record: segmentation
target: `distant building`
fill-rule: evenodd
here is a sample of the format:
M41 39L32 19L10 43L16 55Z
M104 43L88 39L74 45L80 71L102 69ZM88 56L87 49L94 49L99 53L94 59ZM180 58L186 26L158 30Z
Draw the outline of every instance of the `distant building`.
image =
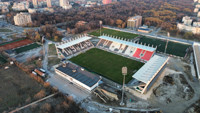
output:
M14 21L15 25L22 26L29 24L27 23L32 23L31 16L29 13L24 13L20 12L22 13L17 13L16 17L15 15L14 17Z
M62 7L64 9L68 9L72 8L72 5L70 5L68 0L60 0L60 7Z
M193 20L191 17L186 16L182 18L182 23L183 21L184 25L191 25Z
M199 8L195 8L194 11L194 13L197 13L199 10Z
M32 0L32 1L34 8L38 8L38 0Z
M108 4L112 3L112 0L102 0L103 5L104 4Z
M47 7L52 7L52 3L51 0L47 0Z
M139 28L141 26L142 22L142 16L136 16L129 18L127 22L127 28L134 29L135 28Z
M20 3L15 2L13 5L12 9L18 11L27 10L29 7L29 2L18 2Z
M200 27L196 26L190 26L180 23L178 23L177 26L179 30L183 31L192 32L194 34L200 34Z

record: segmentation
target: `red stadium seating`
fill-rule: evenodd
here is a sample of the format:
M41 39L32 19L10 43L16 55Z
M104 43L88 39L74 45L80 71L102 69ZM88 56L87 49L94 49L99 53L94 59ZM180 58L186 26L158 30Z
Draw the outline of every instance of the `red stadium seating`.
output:
M142 49L137 48L137 49L134 54L133 57L140 58L140 55L142 51Z
M145 55L140 59L142 59L148 61L149 61L152 56L154 52L146 51Z
M148 61L149 61L152 56L154 52L152 52L144 50L137 48L137 49L133 56L134 57Z

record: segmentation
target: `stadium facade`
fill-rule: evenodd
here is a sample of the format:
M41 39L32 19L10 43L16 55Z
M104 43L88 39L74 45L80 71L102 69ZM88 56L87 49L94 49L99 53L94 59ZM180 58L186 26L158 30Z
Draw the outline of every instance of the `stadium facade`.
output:
M194 43L193 46L194 53L195 63L196 68L197 72L197 76L199 80L200 78L200 44L198 43Z
M91 41L91 37L86 35L82 35L82 36L62 42L58 44L56 44L56 48L58 55L58 57L62 59L62 58L69 59L94 47L126 57L145 63L145 65L136 72L132 77L137 80L144 84L140 88L141 84L136 87L136 91L138 91L142 93L143 94L147 92L152 86L156 81L160 74L164 69L166 65L169 58L167 57L163 57L156 55L155 54L157 47L150 46L145 44L141 44L128 40L122 38L105 35L99 36L99 40L95 47ZM57 73L65 78L81 87L83 87L88 90L90 91L94 89L94 88L98 86L98 82L102 79L101 78L86 71L82 68L78 66L71 63L66 63L68 64L61 65L55 68L56 73Z

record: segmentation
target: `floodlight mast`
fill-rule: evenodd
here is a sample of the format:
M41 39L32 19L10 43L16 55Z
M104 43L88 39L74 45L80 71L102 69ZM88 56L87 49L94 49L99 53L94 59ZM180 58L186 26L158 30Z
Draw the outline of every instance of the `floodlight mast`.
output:
M122 107L124 104L123 98L124 96L124 89L125 81L125 77L127 74L127 67L122 67L122 70L123 80L122 93L122 98L120 104Z
M101 31L102 23L104 22L100 21L99 20L100 28L100 37L101 35Z

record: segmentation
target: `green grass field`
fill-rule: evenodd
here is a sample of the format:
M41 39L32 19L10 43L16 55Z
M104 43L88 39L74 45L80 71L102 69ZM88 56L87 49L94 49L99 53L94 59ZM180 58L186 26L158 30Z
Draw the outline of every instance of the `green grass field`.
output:
M102 35L104 33L105 34L119 37L128 39L132 39L140 35L129 33L123 32L109 29L103 28L101 29ZM97 31L94 31L88 34L96 36L100 36L100 30L95 30Z
M86 52L79 55L70 59L70 61L71 61L85 68L90 71L101 75L111 80L120 84L122 84L123 78L122 74L121 73L121 69L123 66L127 66L128 70L128 74L126 77L126 83L127 83L132 79L132 75L143 66L143 63L126 58L118 55L113 54L99 49L93 48L93 49L86 51Z
M7 62L7 61L0 53L0 65L1 65Z
M0 28L0 32L12 32L12 30L4 28Z
M174 42L170 41L169 40L167 48L166 53L171 54L177 56L184 57L186 53L186 49L190 47L192 45L188 45ZM147 46L148 44L153 45L155 46L153 47L157 46L157 51L162 52L166 51L165 50L165 48L167 41L165 40L163 40L151 38L141 37L143 38L140 38L139 42L141 43L142 41L143 45L145 42Z
M18 54L29 50L42 46L36 43L34 43L20 48L15 49L15 50L17 54Z

